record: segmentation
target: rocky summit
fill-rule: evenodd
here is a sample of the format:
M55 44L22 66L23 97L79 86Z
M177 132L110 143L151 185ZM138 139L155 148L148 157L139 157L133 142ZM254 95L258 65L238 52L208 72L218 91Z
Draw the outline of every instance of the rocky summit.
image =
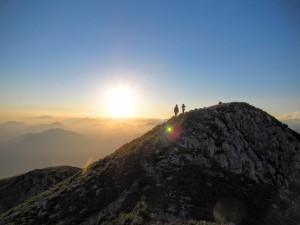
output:
M265 112L246 103L228 103L200 109L196 109L172 118L164 124L159 125L139 138L127 143L110 155L92 164L56 185L1 214L0 224L79 224L86 225L91 224L196 224L200 225L217 224L267 225L300 224L300 172L300 135Z

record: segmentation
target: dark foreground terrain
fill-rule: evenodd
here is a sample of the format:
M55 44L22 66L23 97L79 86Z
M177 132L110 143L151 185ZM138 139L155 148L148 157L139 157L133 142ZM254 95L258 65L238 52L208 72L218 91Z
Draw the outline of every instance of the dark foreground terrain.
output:
M214 222L226 224L230 222L245 225L281 225L286 224L295 225L300 223L300 184L299 180L300 144L300 135L263 111L245 103L228 103L191 111L156 127L142 136L124 145L112 154L92 164L86 169L82 170L45 190L41 190L25 201L17 201L9 207L1 202L0 224L124 224L210 224ZM6 194L13 196L17 192L5 190ZM3 196L3 188L0 188L0 196ZM28 190L24 189L22 194L26 195Z
M46 190L52 186L59 183L69 177L73 175L80 170L79 168L67 166L60 166L58 167L51 167L43 169L37 169L21 175L7 178L3 179L0 179L0 214L6 211L9 209L14 207L23 202L31 197L36 195Z

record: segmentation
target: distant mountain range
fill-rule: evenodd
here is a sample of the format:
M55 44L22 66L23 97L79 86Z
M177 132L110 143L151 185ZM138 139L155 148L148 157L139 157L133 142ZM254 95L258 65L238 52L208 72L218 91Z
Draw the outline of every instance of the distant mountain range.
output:
M30 133L23 135L4 145L0 148L0 177L5 177L14 175L37 168L42 168L46 166L61 165L69 164L70 165L79 165L83 166L88 161L90 157L95 157L95 155L99 155L99 149L97 149L92 140L87 137L74 132L61 129L50 129L39 133Z
M21 135L28 133L35 133L44 131L50 129L63 128L63 124L59 123L61 122L56 122L48 124L27 124L23 122L13 121L8 121L8 122L1 124L0 125L0 144L11 140Z
M1 214L0 223L24 225L39 224L114 225L133 224L177 224L201 225L222 224L249 225L300 225L300 135L265 112L246 103L228 103L191 111L173 118L149 131L140 137L124 145L112 154L88 166L74 175ZM72 137L78 134L66 133Z
M103 157L111 153L118 147L127 142L139 136L156 125L163 122L163 120L142 118L128 119L120 119L104 118L100 119L84 118L71 118L62 120L62 122L40 123L27 123L16 121L10 121L0 124L0 178L23 173L36 168L42 168L46 166L64 165L66 164L79 167L83 167L90 158L93 160ZM56 119L50 116L43 116L26 119L30 122L42 121L46 119L48 121Z

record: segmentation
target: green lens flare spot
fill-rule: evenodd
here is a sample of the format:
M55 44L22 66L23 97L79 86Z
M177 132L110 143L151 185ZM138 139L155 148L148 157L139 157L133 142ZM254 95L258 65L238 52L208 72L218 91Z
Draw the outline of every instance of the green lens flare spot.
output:
M168 134L172 133L173 129L174 128L170 125L167 125L165 129L166 133L170 133Z

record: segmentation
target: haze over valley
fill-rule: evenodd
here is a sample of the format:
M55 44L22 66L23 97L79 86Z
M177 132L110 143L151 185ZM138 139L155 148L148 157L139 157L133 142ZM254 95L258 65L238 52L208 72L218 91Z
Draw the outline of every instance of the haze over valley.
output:
M134 118L128 119L121 119L105 118L101 119L83 118L68 118L58 121L57 118L49 116L40 117L23 119L20 121L10 121L0 124L0 178L11 176L26 172L30 170L51 166L70 165L82 168L85 164L90 163L109 154L122 145L138 137L155 126L165 121L161 119Z

